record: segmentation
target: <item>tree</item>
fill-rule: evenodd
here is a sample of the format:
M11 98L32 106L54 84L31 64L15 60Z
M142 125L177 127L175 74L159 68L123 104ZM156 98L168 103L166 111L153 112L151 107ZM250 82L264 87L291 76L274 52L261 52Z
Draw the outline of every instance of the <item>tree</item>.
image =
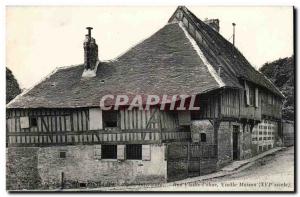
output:
M277 60L269 63L265 63L261 68L260 71L268 77L279 89L285 96L286 97L283 102L283 107L282 111L283 119L291 120L294 121L294 107L295 103L294 98L295 93L294 86L295 86L294 81L294 56L290 57L289 57Z
M6 103L8 103L13 99L19 94L21 93L21 90L18 83L10 69L6 67Z

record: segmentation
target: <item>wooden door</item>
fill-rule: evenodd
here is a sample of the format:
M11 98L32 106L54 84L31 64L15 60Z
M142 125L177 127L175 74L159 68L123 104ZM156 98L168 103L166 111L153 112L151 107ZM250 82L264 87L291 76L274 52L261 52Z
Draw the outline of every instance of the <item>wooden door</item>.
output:
M238 146L239 142L239 126L235 126L234 124L233 129L233 137L232 135L233 141L233 160L238 160L239 158L239 150Z

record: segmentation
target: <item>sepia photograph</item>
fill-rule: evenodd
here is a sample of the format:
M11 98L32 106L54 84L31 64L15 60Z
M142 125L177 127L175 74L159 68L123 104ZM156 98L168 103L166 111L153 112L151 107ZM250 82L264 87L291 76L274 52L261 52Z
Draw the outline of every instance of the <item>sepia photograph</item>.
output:
M295 81L294 32L295 8L291 6L193 6L189 5L167 6L24 6L10 5L5 7L6 94L6 191L11 192L296 192L295 139Z

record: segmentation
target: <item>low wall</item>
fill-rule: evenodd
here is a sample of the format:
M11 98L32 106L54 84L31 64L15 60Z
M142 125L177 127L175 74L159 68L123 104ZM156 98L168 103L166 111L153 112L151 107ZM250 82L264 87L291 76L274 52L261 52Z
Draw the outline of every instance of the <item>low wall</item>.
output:
M294 144L295 139L294 138L294 122L290 121L283 121L282 124L282 128L283 134L282 139L283 137L283 145L286 146L293 146Z
M196 143L187 142L183 143L169 143L167 146L167 151L166 155L167 161L167 179L169 182L174 181L185 179L185 178L199 176L215 172L217 168L216 147L215 145L211 145Z

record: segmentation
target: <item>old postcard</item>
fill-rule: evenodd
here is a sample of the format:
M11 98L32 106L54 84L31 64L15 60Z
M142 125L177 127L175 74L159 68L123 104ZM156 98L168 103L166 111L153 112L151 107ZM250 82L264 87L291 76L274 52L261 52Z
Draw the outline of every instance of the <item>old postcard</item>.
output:
M195 192L263 192L295 192L294 115L295 110L293 28L294 8L285 6L241 7L182 6L151 7L57 6L6 6L6 187L8 191L114 192L118 191L143 192L174 192L178 191Z

